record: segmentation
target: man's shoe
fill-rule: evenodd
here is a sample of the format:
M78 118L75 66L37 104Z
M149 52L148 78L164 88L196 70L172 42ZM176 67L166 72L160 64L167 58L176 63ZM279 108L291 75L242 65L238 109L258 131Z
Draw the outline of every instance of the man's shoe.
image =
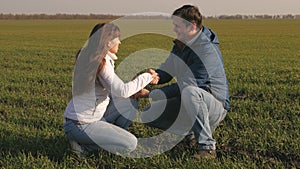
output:
M215 159L217 157L216 152L216 150L210 150L200 149L202 150L197 150L197 151L194 155L193 157L199 160L200 159Z
M197 141L196 140L193 132L191 132L187 135L186 135L182 142L183 144L189 148L193 148L197 145Z

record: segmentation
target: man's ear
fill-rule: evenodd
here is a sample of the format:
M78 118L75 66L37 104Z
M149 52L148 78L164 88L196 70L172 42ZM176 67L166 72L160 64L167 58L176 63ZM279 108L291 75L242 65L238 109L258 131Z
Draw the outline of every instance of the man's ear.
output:
M197 26L196 23L192 23L193 30L197 30Z
M196 31L197 30L197 26L196 23L191 23L188 25L188 29L191 31Z

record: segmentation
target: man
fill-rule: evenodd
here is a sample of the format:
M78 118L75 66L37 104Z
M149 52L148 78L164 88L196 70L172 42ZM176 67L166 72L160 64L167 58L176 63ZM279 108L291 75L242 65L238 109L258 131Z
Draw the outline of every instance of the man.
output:
M177 37L170 55L166 60L156 71L159 75L159 80L158 84L162 84L170 82L175 77L177 82L161 88L152 90L149 95L154 102L142 113L141 118L143 122L151 126L166 130L172 129L175 134L177 129L182 131L180 133L186 135L189 130L193 132L197 143L197 153L193 156L196 158L216 158L216 142L212 136L214 130L217 126L224 118L230 106L228 85L221 53L218 47L219 43L218 39L215 33L202 25L202 17L197 7L190 5L185 5L174 11L172 18L175 32ZM164 107L162 114L157 111L160 107ZM184 122L178 123L181 119L186 117L190 120L184 120Z

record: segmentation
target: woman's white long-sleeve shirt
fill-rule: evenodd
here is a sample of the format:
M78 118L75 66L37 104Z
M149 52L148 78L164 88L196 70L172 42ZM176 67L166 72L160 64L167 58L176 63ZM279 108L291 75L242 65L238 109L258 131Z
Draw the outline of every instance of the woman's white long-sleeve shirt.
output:
M109 94L113 95L115 97L120 97L127 98L134 94L143 88L153 80L153 79L150 73L144 73L140 75L133 80L125 84L115 73L114 68L114 61L111 57L110 54L105 55L106 62L104 66L97 78L94 89L87 93L77 96L73 96L67 107L65 111L64 116L66 118L83 122L87 123L91 123L100 120L103 116L110 101Z

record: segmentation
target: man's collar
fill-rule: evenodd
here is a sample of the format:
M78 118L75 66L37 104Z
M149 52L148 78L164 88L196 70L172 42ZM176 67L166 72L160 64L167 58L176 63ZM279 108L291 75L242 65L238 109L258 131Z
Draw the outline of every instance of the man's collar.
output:
M185 44L189 46L196 41L196 40L200 35L202 32L203 28L201 28L197 34L188 42Z

